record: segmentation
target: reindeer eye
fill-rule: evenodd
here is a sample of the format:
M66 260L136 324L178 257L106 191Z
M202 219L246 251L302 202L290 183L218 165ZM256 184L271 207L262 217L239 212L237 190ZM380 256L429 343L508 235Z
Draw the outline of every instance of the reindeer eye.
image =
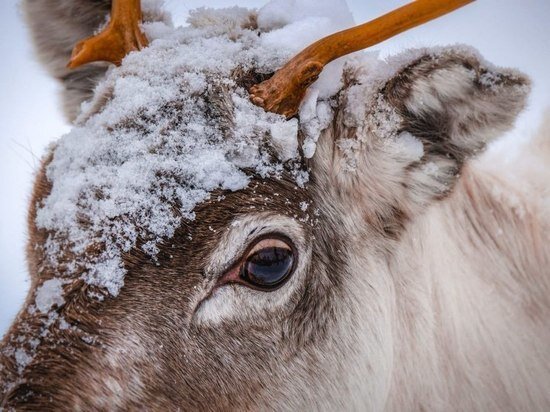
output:
M251 286L263 290L274 290L283 285L293 271L295 260L293 248L286 242L280 239L271 238L261 240L250 250L241 266L240 274L240 278Z

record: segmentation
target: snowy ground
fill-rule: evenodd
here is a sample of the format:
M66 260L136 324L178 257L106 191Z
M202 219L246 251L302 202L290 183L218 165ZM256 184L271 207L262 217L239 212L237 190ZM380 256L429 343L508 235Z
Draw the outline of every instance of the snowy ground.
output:
M0 87L3 92L0 101L2 128L0 134L0 203L0 335L5 331L23 301L28 285L24 258L25 236L25 217L32 179L40 156L47 144L69 130L60 115L55 97L56 84L49 80L33 60L28 39L14 0L6 0L0 3L0 12L5 21L0 26L0 49L5 57ZM484 0L381 45L380 50L384 56L408 47L438 45L458 42L473 45L490 61L498 65L517 67L531 76L535 83L529 109L521 116L515 131L506 137L507 147L514 148L509 143L519 136L528 136L540 121L542 110L550 105L550 76L548 72L550 57L549 35L550 5L547 0L527 0L523 2L512 0ZM188 10L205 5L212 7L231 6L238 2L240 6L261 7L266 1L204 0L167 0L167 6L173 12L174 22L183 24ZM392 0L347 0L356 20L359 24L407 2Z

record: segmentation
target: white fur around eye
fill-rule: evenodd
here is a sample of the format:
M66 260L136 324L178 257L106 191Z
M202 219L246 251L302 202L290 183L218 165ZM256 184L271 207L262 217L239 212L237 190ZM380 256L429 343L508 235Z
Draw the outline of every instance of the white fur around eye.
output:
M208 277L212 278L211 284L224 273L232 263L240 259L247 248L259 237L271 233L283 234L292 241L296 249L297 266L287 283L277 290L270 292L253 290L243 285L233 284L225 285L217 289L206 299L201 303L194 316L196 323L215 325L229 319L250 319L268 316L270 312L280 307L286 303L299 285L303 282L306 268L310 258L311 250L300 223L294 219L285 216L269 213L262 213L244 217L233 222L222 236L216 249L212 252L205 272Z

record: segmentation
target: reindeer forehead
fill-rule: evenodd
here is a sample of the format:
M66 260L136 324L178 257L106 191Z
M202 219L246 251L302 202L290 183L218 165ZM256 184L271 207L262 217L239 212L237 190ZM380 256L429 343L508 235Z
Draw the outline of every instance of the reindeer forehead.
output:
M230 245L230 249L241 250L268 226L268 232L280 232L285 229L279 226L280 218L292 220L304 235L310 233L317 221L314 202L308 189L297 187L290 177L280 179L255 179L245 189L233 192L216 192L211 195L210 199L198 205L195 210L196 219L184 221L176 231L172 238L160 244L158 257L166 259L164 267L172 266L202 273L209 264L214 251L221 247L227 249L227 235L231 235L231 239L240 239L237 245ZM230 260L230 256L223 256L224 264ZM149 264L155 267L155 262L148 257ZM138 253L141 257L143 262L143 253ZM241 222L250 222L246 226ZM173 263L173 258L180 262Z
M113 296L119 293L126 270L122 256L137 246L153 258L158 254L160 243L172 238L178 228L194 229L197 204L223 217L217 202L209 202L214 191L233 192L246 189L252 180L281 179L294 186L303 186L308 178L298 151L298 121L267 112L251 103L244 84L254 73L274 70L282 55L259 42L257 33L250 26L250 14L238 10L221 24L194 16L203 25L163 32L156 39L151 29L148 35L153 40L147 49L127 57L122 66L112 70L98 87L92 101L86 104L75 128L55 144L46 172L52 190L38 204L36 226L51 233L43 247L51 263L63 277L85 273L86 282L108 289ZM58 262L59 250L70 250L71 262ZM241 203L250 193L246 191L244 196L233 198Z

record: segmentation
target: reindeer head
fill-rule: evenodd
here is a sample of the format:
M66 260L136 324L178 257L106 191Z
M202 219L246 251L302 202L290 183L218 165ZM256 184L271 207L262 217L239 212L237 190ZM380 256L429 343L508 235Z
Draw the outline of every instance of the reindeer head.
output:
M513 71L494 68L467 47L409 51L386 62L366 57L349 60L343 70L340 92L319 102L310 100L303 105L299 120L265 112L248 101L248 87L264 79L288 57L283 53L269 60L254 13L238 9L219 13L207 11L192 16L192 27L169 37L160 24L150 24L151 47L127 57L121 66L105 74L105 66L96 64L69 73L60 62L69 56L69 44L86 32L90 34L99 22L95 1L76 1L67 12L68 2L27 2L25 7L32 25L45 30L36 35L52 72L64 80L69 103L90 98L90 85L102 78L90 102L84 105L74 130L51 149L37 178L30 209L28 253L32 284L27 301L3 342L0 372L3 407L79 409L291 409L382 408L392 372L393 289L399 277L389 271L402 235L425 210L448 196L460 175L461 167L493 138L508 129L523 106L528 89L528 79ZM273 94L270 84L253 88L253 101L264 104ZM65 36L55 36L59 29L44 29L44 19L66 28ZM309 141L307 154L291 138ZM163 14L146 12L145 20L159 20ZM295 114L275 104L281 114ZM66 104L73 118L78 108ZM297 83L308 87L312 76Z

